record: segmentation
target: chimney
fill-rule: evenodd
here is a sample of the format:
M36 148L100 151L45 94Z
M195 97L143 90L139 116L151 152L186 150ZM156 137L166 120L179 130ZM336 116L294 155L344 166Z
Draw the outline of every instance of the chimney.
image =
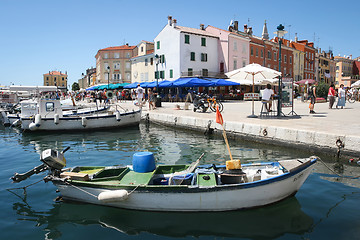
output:
M349 58L352 59L352 55L350 55Z
M172 16L168 16L168 25L171 26L172 24Z
M244 24L244 33L247 33L247 28L248 30L247 25L247 24Z
M253 34L252 27L249 27L248 30L248 34L251 35Z
M204 24L200 24L200 30L205 30Z
M234 21L234 30L238 31L238 21Z
M295 32L295 42L298 42L297 32L296 34Z
M173 19L173 28L176 28L177 20L175 19Z
M129 43L126 43L126 46L129 46Z

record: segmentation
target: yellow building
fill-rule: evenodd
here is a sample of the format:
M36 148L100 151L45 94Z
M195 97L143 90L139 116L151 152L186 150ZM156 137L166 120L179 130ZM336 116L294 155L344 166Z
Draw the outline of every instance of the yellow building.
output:
M336 62L336 78L335 85L337 88L342 84L344 84L345 87L350 87L351 83L349 80L353 73L353 64L354 60L349 57L345 57L335 56L334 58Z
M110 47L98 50L98 51L95 57L96 59L96 81L95 85L99 84L127 83L131 83L131 63L130 59L137 54L137 47L126 44L122 46Z
M328 84L335 83L335 61L333 56L331 52L320 51L322 50L320 49L319 48L319 53L316 53L317 68L316 80L319 81L323 81Z
M155 80L155 72L154 51L154 43L145 41L141 41L137 46L138 48L138 52L137 56L133 57L131 61L132 82L151 82Z
M49 71L49 73L43 74L44 86L56 86L59 88L57 89L63 90L63 91L67 89L67 85L68 77L67 72L65 73L60 72L62 71Z
M294 48L293 51L293 71L294 81L299 81L303 79L304 79L304 61L305 53L301 51Z

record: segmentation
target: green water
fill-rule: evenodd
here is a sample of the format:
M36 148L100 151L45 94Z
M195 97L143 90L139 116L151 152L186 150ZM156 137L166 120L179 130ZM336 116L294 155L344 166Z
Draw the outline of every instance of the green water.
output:
M338 179L319 162L296 196L271 206L254 209L221 213L167 213L134 211L77 203L60 203L53 201L57 197L56 188L50 183L41 182L27 188L26 196L20 188L9 193L8 188L21 187L41 180L44 174L37 175L20 184L12 184L9 178L16 172L22 173L40 164L39 157L40 151L49 148L60 150L70 145L70 149L65 155L68 166L130 164L132 156L136 151L154 151L157 164L189 163L195 160L205 151L205 157L201 160L201 164L214 163L223 163L228 160L226 148L221 138L197 133L161 127L154 125L148 126L142 123L139 128L134 128L123 130L80 133L55 133L51 134L35 133L22 133L13 129L0 127L0 160L1 164L0 187L0 239L174 239L196 239L358 239L360 235L360 180ZM233 157L244 162L267 161L300 157L309 157L309 153L247 142L230 141ZM360 168L356 164L345 164L345 173L359 176ZM323 159L331 165L332 159Z

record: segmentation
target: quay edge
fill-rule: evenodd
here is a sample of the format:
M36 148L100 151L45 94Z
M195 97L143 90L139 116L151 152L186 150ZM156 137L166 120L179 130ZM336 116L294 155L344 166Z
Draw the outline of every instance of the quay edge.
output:
M228 121L224 121L224 128L230 138L249 140L255 142L273 145L278 145L308 151L315 154L322 154L335 156L338 150L338 144L343 144L341 150L341 157L360 157L360 137L348 135L341 135L305 130L275 126L270 126L258 124L241 122ZM189 116L176 116L171 114L152 112L144 113L144 117L147 121L173 127L198 131L203 133L212 132L215 134L222 134L222 127L213 120L206 119Z

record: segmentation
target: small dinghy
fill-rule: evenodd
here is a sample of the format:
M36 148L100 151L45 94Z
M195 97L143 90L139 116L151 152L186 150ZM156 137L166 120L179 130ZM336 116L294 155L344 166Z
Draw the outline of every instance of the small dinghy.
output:
M196 161L190 165L160 165L156 166L153 154L149 152L134 153L132 166L91 167L87 166L69 168L65 168L64 151L60 152L49 149L42 152L40 160L44 163L24 174L16 174L11 178L15 182L20 182L37 173L48 170L48 175L44 178L45 182L51 181L59 189L62 199L128 209L132 209L152 211L225 211L257 207L275 203L293 195L298 191L311 172L318 157L302 159L283 160L275 162L267 162L252 164L243 164L241 169L229 169L224 165L209 165L199 166L199 162L202 156Z

